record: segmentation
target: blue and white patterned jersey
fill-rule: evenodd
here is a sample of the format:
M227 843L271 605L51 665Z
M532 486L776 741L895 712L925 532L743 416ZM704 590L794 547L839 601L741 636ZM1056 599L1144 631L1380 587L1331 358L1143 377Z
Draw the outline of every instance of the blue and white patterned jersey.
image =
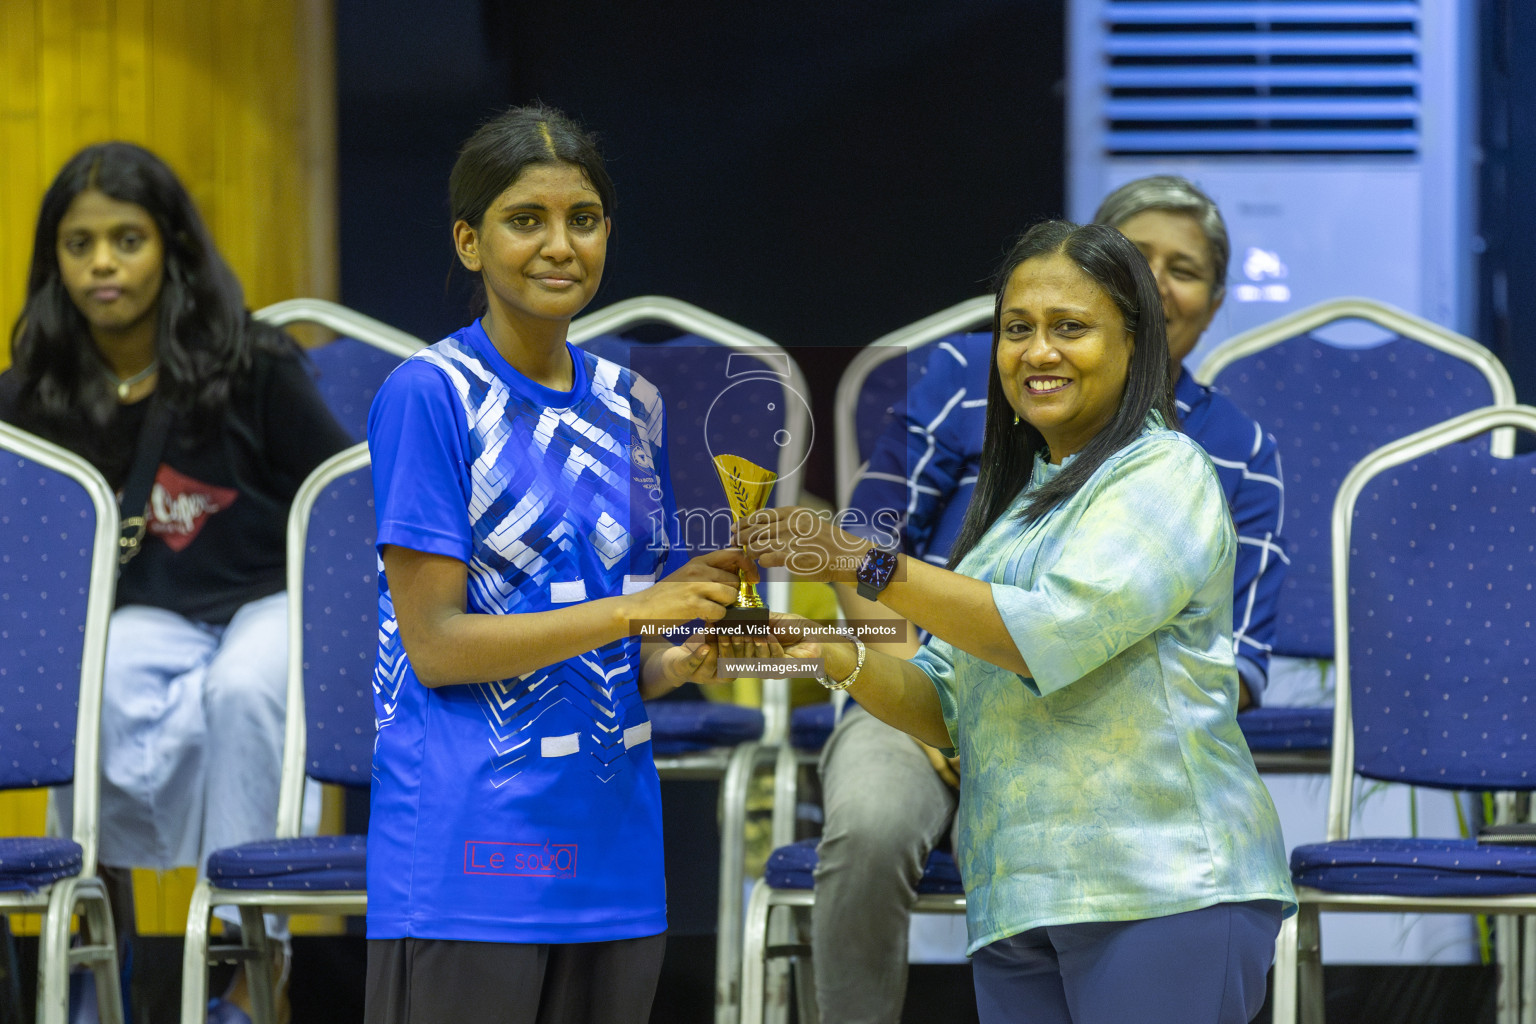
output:
M904 417L893 423L877 441L849 502L864 523L890 521L881 510L898 510L904 552L943 566L962 525L979 470L991 349L990 333L956 335L934 346L924 375L907 396ZM1182 367L1174 392L1182 429L1205 449L1216 470L1238 535L1234 596L1233 638L1238 670L1256 705L1262 701L1275 629L1276 608L1287 561L1279 531L1283 514L1283 487L1276 441L1228 399L1197 383Z
M627 638L510 680L429 688L418 682L398 633L388 581L381 565L379 654L374 680L378 725L368 850L368 937L543 943L604 941L658 934L666 929L659 784L649 747L650 724L638 691L639 640ZM570 346L575 382L565 393L529 381L504 360L477 323L414 355L394 371L377 395L368 420L380 551L388 544L459 559L468 566L466 610L474 615L537 612L642 589L655 581L667 558L673 509L660 396L650 383L628 370Z

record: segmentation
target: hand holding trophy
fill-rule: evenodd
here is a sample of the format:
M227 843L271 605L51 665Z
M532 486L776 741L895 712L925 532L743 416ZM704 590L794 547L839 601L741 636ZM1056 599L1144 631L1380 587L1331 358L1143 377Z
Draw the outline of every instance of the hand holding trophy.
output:
M777 474L761 467L744 458L733 455L716 455L713 460L722 484L734 521L741 522L765 507L777 478ZM722 622L767 622L768 610L754 583L750 582L743 571L738 571L740 581L737 602L727 609Z

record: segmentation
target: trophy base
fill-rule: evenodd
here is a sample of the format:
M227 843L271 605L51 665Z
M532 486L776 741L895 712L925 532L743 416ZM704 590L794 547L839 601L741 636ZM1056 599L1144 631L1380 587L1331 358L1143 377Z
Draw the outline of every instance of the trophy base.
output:
M746 607L739 605L732 605L727 608L723 617L719 622L726 623L767 623L769 619L769 610L765 607Z

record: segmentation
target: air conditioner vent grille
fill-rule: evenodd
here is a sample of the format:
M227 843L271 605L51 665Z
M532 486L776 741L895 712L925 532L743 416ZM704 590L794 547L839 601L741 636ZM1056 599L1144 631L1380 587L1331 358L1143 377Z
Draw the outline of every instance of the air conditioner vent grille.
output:
M1420 143L1420 17L1418 0L1111 0L1103 5L1106 155L1244 155L1278 153L1359 154L1418 154Z

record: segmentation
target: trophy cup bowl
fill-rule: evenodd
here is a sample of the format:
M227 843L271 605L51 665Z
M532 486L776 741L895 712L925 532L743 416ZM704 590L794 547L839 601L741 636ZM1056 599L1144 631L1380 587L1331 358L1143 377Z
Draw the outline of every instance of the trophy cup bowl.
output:
M777 474L761 467L742 457L731 455L716 455L713 460L722 484L734 521L741 521L767 506L769 496L777 479ZM722 622L766 622L768 617L768 610L755 585L746 579L745 573L739 573L740 581L736 603L727 610Z

